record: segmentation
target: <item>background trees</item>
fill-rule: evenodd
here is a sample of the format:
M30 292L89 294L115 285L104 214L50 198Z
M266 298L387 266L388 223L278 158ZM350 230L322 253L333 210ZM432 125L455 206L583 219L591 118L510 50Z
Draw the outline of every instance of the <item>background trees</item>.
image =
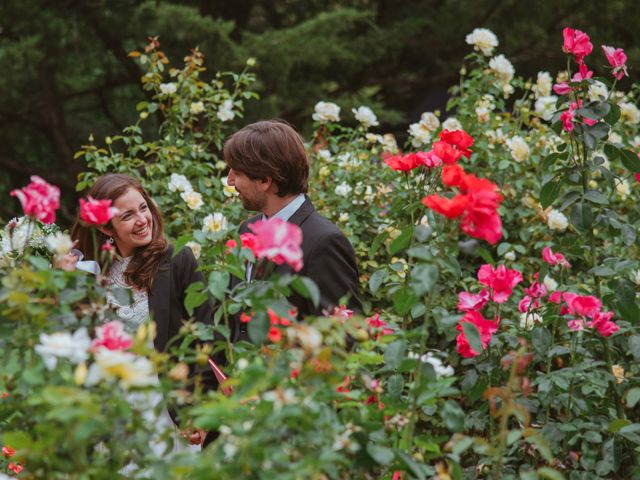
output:
M221 0L146 1L122 0L27 0L0 4L0 149L0 195L25 182L30 174L39 173L71 192L82 164L72 158L75 151L93 134L97 141L131 123L137 114L130 106L146 98L139 81L141 70L126 54L144 44L148 35L159 35L164 50L176 62L197 45L205 54L208 71L239 70L249 57L256 58L257 85L262 101L248 104L245 118L236 120L238 125L259 118L276 116L287 119L306 132L314 103L323 98L338 102L347 113L354 104L369 104L377 113L385 131L402 130L407 122L416 121L423 110L445 109L447 87L457 82L459 64L468 50L463 36L479 25L495 31L518 72L526 77L535 76L539 66L563 68L556 53L562 27L569 25L591 31L596 46L603 40L627 48L630 65L638 65L640 36L632 20L640 15L640 5L632 1L582 2L568 0L536 2L535 7L520 1L390 0L239 0L231 3ZM0 205L0 217L9 217L15 205ZM73 215L67 206L62 209L63 224Z

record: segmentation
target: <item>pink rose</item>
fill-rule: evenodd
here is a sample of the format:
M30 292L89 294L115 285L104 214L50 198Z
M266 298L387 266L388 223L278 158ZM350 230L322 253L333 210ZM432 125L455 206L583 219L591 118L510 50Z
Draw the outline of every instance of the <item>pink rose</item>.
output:
M457 306L460 311L466 312L472 310L481 310L489 300L489 293L487 289L482 289L480 293L476 294L464 291L458 293L458 297L459 301Z
M593 75L593 71L590 71L584 62L580 62L579 65L579 72L575 73L572 78L573 83L574 82L579 82L583 80L591 78Z
M289 265L296 271L300 271L303 266L303 253L301 248L302 238L302 230L298 226L275 217L266 220L262 220L252 223L249 227L256 235L257 244L255 252L258 258L265 258L270 260L279 265L285 263Z
M569 86L567 82L561 82L563 83L556 84L553 86L553 90L556 94L560 95L564 95L570 93L573 89Z
M105 348L109 350L125 350L132 346L132 338L124 331L124 327L121 322L116 320L107 323L97 328L96 331L97 336L91 345L92 350L95 350L99 348Z
M574 112L570 107L570 109L564 112L560 115L560 121L562 122L563 128L564 130L568 132L572 132L574 128L574 124L573 122L574 116Z
M576 315L584 317L594 318L595 315L601 311L602 304L601 300L593 296L582 296L569 292L565 292L563 295L563 299L567 305L568 311L571 315Z
M440 167L443 163L442 159L436 155L432 150L427 152L417 152L416 155L420 161L425 167L430 168Z
M552 303L559 304L560 304L562 300L562 296L563 292L559 291L558 291L551 293L548 298L548 301Z
M17 197L21 204L25 215L39 220L46 224L52 224L55 220L55 212L59 207L60 192L59 188L48 183L39 176L31 176L31 183L21 189L16 189L10 192L10 195Z
M606 46L602 45L602 48L609 63L613 68L612 74L618 81L624 76L628 76L627 68L626 65L627 57L623 49Z
M472 323L477 329L480 335L481 344L483 351L488 345L492 336L497 330L499 322L497 318L493 321L488 320L483 317L482 314L476 311L468 311L461 319L455 329L460 332L456 338L457 350L460 355L466 358L470 358L481 354L472 349L466 338L462 324L466 322Z
M549 246L543 248L542 253L542 257L545 262L552 266L556 265L560 265L561 267L568 268L570 267L570 263L566 260L563 254L559 253L554 253Z
M619 330L619 326L615 322L611 321L614 313L611 311L606 312L600 312L595 315L593 321L588 323L588 326L596 329L602 336L607 337L611 335Z
M589 55L593 50L593 46L587 34L577 29L565 28L563 31L563 37L564 41L562 49L564 53L572 53L578 63L582 62L585 56Z
M510 296L514 287L523 280L522 274L518 271L513 269L508 269L503 265L499 265L495 270L490 264L485 264L480 267L477 276L480 283L490 287L493 301L497 303L504 303Z
M100 200L94 199L88 195L87 200L80 198L80 216L81 220L90 225L105 225L119 212L117 208L110 206L112 205L112 201L108 199Z

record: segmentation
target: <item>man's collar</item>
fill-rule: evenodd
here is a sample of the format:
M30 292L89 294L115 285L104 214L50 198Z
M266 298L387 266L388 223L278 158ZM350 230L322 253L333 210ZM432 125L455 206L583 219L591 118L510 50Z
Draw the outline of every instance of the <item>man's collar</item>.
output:
M284 207L273 215L271 218L274 217L280 218L281 220L288 221L291 217L302 205L305 201L306 197L305 197L304 193L300 193L290 202ZM263 219L267 217L263 213Z

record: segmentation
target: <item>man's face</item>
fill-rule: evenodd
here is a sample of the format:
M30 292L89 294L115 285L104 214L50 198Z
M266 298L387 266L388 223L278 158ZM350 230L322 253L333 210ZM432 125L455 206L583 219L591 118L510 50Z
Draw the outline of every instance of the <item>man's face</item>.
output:
M253 211L262 211L266 203L266 192L261 188L260 188L263 182L249 178L245 173L235 170L232 167L229 172L227 181L229 186L234 186L237 191L245 209Z

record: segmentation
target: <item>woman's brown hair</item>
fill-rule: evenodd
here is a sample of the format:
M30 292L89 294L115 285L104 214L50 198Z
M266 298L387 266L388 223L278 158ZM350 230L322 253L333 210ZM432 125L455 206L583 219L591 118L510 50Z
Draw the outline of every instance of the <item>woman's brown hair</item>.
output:
M114 201L131 189L137 190L142 196L147 204L153 219L152 241L146 246L136 248L132 258L124 274L125 280L131 286L148 292L151 288L155 275L159 268L161 258L168 248L167 242L164 237L162 216L156 205L138 181L130 176L122 174L109 174L99 177L87 194L93 198L98 199L108 199ZM93 258L95 254L109 237L97 229L94 236L90 229L95 228L80 222L79 213L71 232L71 238L77 241L77 248L82 251L86 259L98 261L100 259ZM105 225L108 229L113 229L111 221ZM97 242L97 246L94 245L94 237Z

